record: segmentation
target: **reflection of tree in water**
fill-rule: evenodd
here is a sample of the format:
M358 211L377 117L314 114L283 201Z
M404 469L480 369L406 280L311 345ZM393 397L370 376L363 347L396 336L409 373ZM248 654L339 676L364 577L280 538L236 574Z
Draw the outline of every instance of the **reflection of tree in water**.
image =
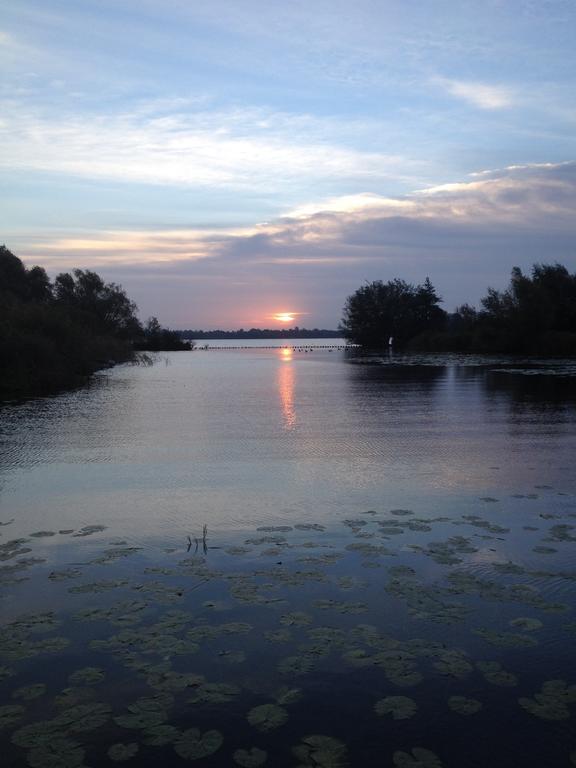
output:
M447 375L448 370L446 366L399 365L372 363L358 363L348 367L350 381L354 390L358 393L363 392L368 393L375 397L386 396L393 393L397 397L410 397L416 395L420 396L434 393Z
M509 368L502 370L492 368L484 372L483 377L486 395L491 398L496 396L505 399L513 414L524 415L531 413L549 419L553 413L555 422L573 421L576 414L576 376L558 375L544 371L527 373L522 370L515 371Z
M546 422L551 426L573 422L576 415L576 373L568 366L564 375L564 369L547 365L515 366L508 363L483 362L479 357L467 364L461 360L457 362L447 359L445 364L432 365L406 364L400 357L398 363L383 357L372 361L350 356L349 376L355 396L362 395L373 403L379 400L400 403L406 408L406 401L412 399L414 407L422 410L423 404L431 409L428 416L435 410L445 408L453 397L460 402L464 396L471 409L486 413L495 408L506 408L513 420Z

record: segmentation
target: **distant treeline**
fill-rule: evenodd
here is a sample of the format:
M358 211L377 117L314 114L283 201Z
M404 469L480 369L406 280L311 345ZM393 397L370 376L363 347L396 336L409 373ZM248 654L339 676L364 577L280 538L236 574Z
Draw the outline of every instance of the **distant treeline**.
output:
M0 246L0 364L2 371L0 378L0 399L47 393L79 383L85 377L100 368L133 358L136 350L189 349L175 332L162 328L154 317L143 327L136 315L137 308L121 287L113 283L106 283L94 272L76 269L71 273L60 273L52 283L43 268L37 266L27 269L21 261L4 246Z
M535 264L528 277L517 266L513 269L509 286L504 292L489 287L479 309L465 304L448 314L439 306L442 302L430 280L415 286L399 279L367 283L347 298L339 329L240 329L236 331L168 330L152 317L143 326L137 317L137 306L116 283L105 283L97 273L79 269L57 275L52 283L42 267L28 268L4 246L0 246L0 399L46 393L75 384L99 368L130 359L139 351L190 349L192 345L182 340L336 338L343 336L349 341L376 349L392 347L434 352L448 351L576 356L576 276L560 264Z
M195 330L182 330L177 332L181 338L193 340L228 340L265 339L333 338L342 338L342 333L336 330L316 329L307 329L296 327L288 329L262 329L252 328L248 330L241 329L233 331L215 330L211 331Z
M467 304L458 307L454 313L447 313L439 306L442 300L427 277L423 285L414 286L398 279L387 282L377 281L364 285L346 300L340 331L346 339L370 348L380 349L390 346L432 352L456 351L461 352L576 356L576 274L572 274L561 264L534 264L529 277L518 267L513 268L509 287L503 291L489 288L479 310Z

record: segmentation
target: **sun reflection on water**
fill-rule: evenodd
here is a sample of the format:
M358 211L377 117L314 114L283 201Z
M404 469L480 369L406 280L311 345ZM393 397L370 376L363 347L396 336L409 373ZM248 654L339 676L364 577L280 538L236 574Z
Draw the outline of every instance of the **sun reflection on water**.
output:
M282 348L280 351L280 361L288 365L280 365L278 369L278 389L281 401L283 422L285 430L292 430L296 424L296 416L294 402L294 384L295 378L293 365L291 364L293 359L293 350L290 348Z

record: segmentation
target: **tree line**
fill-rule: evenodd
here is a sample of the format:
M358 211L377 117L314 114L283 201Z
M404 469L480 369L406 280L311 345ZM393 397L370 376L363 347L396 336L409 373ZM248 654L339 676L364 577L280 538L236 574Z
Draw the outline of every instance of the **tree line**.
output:
M349 341L373 349L392 347L433 352L446 351L576 356L576 274L572 274L561 264L534 264L528 276L514 266L508 288L502 291L489 288L478 309L464 303L451 314L440 308L442 302L429 278L417 286L399 279L366 283L347 299L338 331L291 329L279 331L255 329L227 332L173 331L162 327L156 318L151 318L143 325L137 317L137 306L119 285L105 282L95 271L77 269L59 274L52 282L42 267L28 268L5 246L0 246L0 361L3 371L0 381L0 399L47 392L72 385L99 368L132 358L137 351L191 349L181 338L295 338L309 335L331 337L339 332Z
M209 331L201 330L184 330L178 331L179 335L185 339L204 340L217 340L276 339L340 338L341 334L338 330L316 329L306 329L296 326L295 328L281 329L266 329L252 328L246 330L242 328L234 331L214 330Z
M394 347L426 351L437 351L553 355L576 355L576 274L571 274L564 265L534 264L528 276L519 267L513 267L509 286L504 292L489 287L479 310L465 303L449 314L440 307L442 301L428 277L423 284L415 286L398 278L387 282L375 281L362 286L346 300L339 329L346 339L369 348L381 349L389 346L390 339Z
M137 316L137 306L119 285L105 282L96 272L78 269L60 274L52 282L43 268L36 266L29 269L5 246L0 246L0 361L3 371L0 381L0 398L13 397L48 392L72 385L99 368L130 359L136 350L177 349L190 349L175 332L162 328L155 318L150 318L143 327Z

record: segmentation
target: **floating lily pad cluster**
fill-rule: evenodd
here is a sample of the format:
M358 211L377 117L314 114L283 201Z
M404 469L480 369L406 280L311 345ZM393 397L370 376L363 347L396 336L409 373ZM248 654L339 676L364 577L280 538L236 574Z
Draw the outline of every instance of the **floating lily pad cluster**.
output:
M569 706L576 703L576 685L569 685L562 679L547 681L543 683L541 691L535 694L533 698L522 697L518 699L521 706L533 715L546 720L566 720L570 718Z
M348 762L346 746L340 741L332 737L321 735L311 735L303 738L301 743L292 749L293 754L299 761L298 768L347 768Z
M483 706L481 702L475 699L456 695L450 697L448 700L448 705L450 709L459 714L467 716L475 714L481 710Z
M411 698L404 696L390 696L376 702L374 709L378 715L391 715L394 720L402 720L411 718L416 712L418 708L416 702Z
M279 753L292 755L294 768L337 768L364 763L356 740L329 731L296 739L299 733L313 733L323 697L335 709L347 703L328 693L350 683L365 694L357 714L383 733L383 742L390 745L381 763L396 768L442 768L442 759L428 748L410 746L397 735L427 722L430 714L427 690L441 691L446 720L462 727L485 718L496 693L522 716L564 721L573 715L576 687L559 680L549 680L530 698L511 693L540 638L544 649L554 614L570 611L569 593L576 581L575 572L531 567L497 553L498 542L513 530L499 523L500 503L491 505L486 515L418 518L412 510L400 508L349 517L336 537L318 523L261 526L255 535L202 554L176 548L164 551L152 564L143 549L121 540L107 541L95 555L93 539L90 556L52 565L34 548L52 546L62 534L79 538L104 534L104 526L87 526L77 531L39 531L0 545L0 586L4 589L28 589L20 580L43 578L48 597L43 611L19 615L0 628L0 683L7 695L0 709L0 730L31 766L76 768L102 761L139 763L157 748L170 748L172 759L251 767L274 763ZM538 526L518 526L515 530L542 530L544 548L569 548L575 539L572 525L559 523L556 516ZM54 673L32 677L27 671L46 653L63 669L57 683ZM546 589L547 581L562 582L566 603L550 602ZM522 654L522 664L501 660L511 650ZM491 661L473 657L482 646L489 647ZM294 731L305 722L312 727Z

